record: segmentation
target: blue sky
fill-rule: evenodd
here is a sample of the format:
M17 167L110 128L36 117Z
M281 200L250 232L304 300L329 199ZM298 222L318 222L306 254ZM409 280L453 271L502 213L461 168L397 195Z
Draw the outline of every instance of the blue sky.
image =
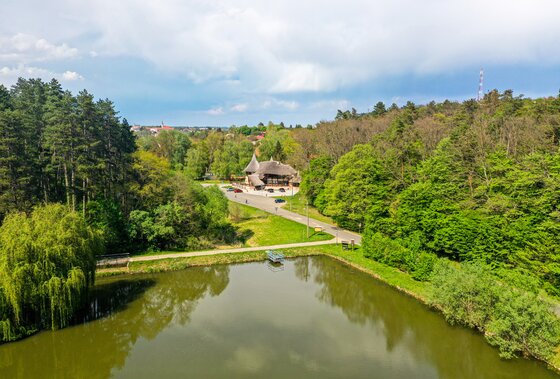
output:
M419 103L445 99L460 100L476 97L480 66L485 70L485 89L510 89L530 97L557 95L560 88L560 2L553 0L510 1L454 0L347 0L343 2L319 0L286 0L277 3L254 0L165 0L153 1L131 0L53 0L47 1L3 0L0 4L0 83L10 87L19 77L58 78L65 87L75 91L86 88L97 97L113 99L122 116L136 124L206 125L254 124L267 121L307 124L333 118L337 110L353 107L364 112L378 101L401 104L409 100Z

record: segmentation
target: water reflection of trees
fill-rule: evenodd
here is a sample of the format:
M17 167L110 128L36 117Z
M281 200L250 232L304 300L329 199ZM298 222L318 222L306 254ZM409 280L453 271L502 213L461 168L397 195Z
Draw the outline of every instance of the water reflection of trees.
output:
M132 280L122 280L99 285L94 292L90 306L77 321L85 323L55 332L45 332L19 342L0 346L0 378L107 378L111 376L111 371L123 367L130 351L140 338L152 339L172 323L187 324L200 298L219 295L229 284L229 266L211 266Z
M509 361L500 360L497 352L486 343L482 337L467 329L450 327L439 314L428 309L422 304L375 280L369 276L326 257L310 257L298 259L294 263L296 276L303 281L310 276L314 282L322 286L316 296L323 302L340 309L351 322L363 325L369 324L383 331L386 341L386 351L391 352L398 347L404 349L418 361L432 365L437 371L440 378L450 379L491 378L509 378L511 373L515 371L515 377L556 377L553 373L545 370L536 362L523 360Z

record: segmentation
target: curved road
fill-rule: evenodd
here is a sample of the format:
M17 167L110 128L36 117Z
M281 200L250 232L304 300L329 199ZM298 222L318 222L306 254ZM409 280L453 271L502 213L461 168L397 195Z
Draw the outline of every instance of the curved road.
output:
M271 250L277 249L320 245L338 243L341 241L349 241L353 240L357 244L361 244L361 235L342 229L330 224L309 217L309 226L313 228L316 227L322 227L324 231L336 237L331 240L277 245L239 248L218 250L211 250L191 252L174 253L154 255L136 256L129 258L130 262L150 261L162 259L200 256L254 251ZM281 207L285 204L278 204L274 202L274 198L244 193L227 192L222 188L228 199L232 201L251 206L305 225L308 221L307 217L286 210Z
M307 217L287 210L281 207L287 203L275 203L273 197L266 197L258 195L252 195L244 192L242 193L227 192L222 188L229 200L254 207L302 224L307 224ZM359 234L342 229L330 224L311 218L309 218L309 226L314 227L318 226L322 227L324 231L334 236L339 241L343 240L349 242L353 239L356 244L361 244L361 237Z

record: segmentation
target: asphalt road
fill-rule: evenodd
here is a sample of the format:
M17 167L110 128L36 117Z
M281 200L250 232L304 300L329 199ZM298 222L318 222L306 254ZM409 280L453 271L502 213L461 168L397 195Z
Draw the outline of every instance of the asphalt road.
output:
M305 225L308 221L307 217L287 210L283 208L287 203L275 203L273 197L266 197L244 193L227 192L222 188L224 192L229 200L254 207L285 218ZM342 241L346 241L350 242L352 239L357 244L361 244L361 236L356 233L342 229L333 225L311 218L309 218L309 226L313 228L316 227L322 227L324 231L334 236L338 242Z

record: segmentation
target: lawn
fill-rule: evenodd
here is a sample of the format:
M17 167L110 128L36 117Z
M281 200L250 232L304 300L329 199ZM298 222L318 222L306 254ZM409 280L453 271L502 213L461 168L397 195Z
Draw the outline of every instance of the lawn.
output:
M328 240L334 237L324 232L315 233L311 227L309 231L310 235L307 239L306 232L306 226L245 205L234 203L230 203L230 208L231 220L234 225L239 228L240 235L245 236L247 241L242 245L246 247L306 242Z
M210 180L195 180L200 184L227 184L231 183L229 181L213 179L208 179Z
M390 285L424 302L427 302L429 290L429 283L415 280L410 275L395 268L365 257L364 256L360 247L358 247L354 250L343 250L340 244L334 244L330 245L312 246L287 249L282 250L287 256L302 255L316 255L325 254L340 260L360 270L365 272Z
M286 199L286 203L283 207L283 209L288 210L301 215L307 216L306 207L306 200L302 193L298 193L293 196L286 196L281 198ZM333 225L337 225L330 217L323 215L313 206L309 206L309 217Z
M329 240L335 237L325 232L315 232L313 228L309 228L309 239L306 235L306 226L246 205L230 202L230 220L234 226L238 229L238 242L230 245L222 245L216 246L209 244L205 246L197 247L190 249L179 249L156 251L146 251L135 254L140 256L147 255L162 254L193 251L199 251L245 247L253 247L295 243Z
M359 246L354 250L343 250L340 244L325 245L293 248L279 250L287 257L292 257L314 255L327 255L340 260L385 282L389 285L397 288L426 303L428 297L429 283L416 281L409 275L397 269L364 257ZM155 261L135 262L130 263L128 267L100 270L96 271L98 277L122 274L157 272L183 269L194 266L261 261L266 259L266 254L263 250L254 252L234 253L181 258L165 259ZM249 210L254 216L259 213Z

